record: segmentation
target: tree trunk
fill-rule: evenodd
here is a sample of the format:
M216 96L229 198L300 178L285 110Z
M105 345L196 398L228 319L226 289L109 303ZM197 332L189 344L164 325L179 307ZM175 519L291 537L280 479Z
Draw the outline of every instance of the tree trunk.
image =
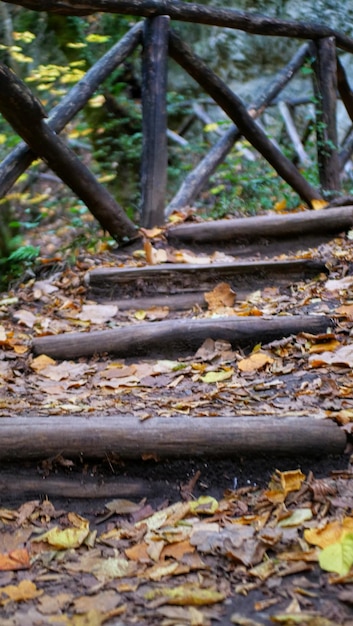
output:
M317 145L319 175L323 195L329 199L337 195L341 187L340 180L339 157L337 148L338 144L336 121L337 83L337 72L336 49L334 37L329 37L313 42L316 57L313 64L314 72L314 91L316 98L316 123Z
M150 228L164 223L164 214L167 179L167 120L166 101L169 16L159 16L145 21L142 73L142 104L143 126L143 138L141 184L142 189L141 208L141 222L144 227Z

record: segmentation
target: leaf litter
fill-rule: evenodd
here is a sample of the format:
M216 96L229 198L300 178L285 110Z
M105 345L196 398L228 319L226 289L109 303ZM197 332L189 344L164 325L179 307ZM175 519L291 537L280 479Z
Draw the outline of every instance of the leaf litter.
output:
M89 519L68 509L58 511L49 500L26 502L16 509L0 508L0 623L5 626L53 624L91 625L110 624L147 624L207 626L214 623L330 626L330 624L353 625L353 473L349 470L319 480L298 470L276 471L266 488L251 486L226 491L221 499L192 497L196 481L184 486L184 501L151 505L145 501L115 500L99 505ZM163 307L148 311L120 311L116 305L85 300L87 271L99 263L116 264L116 259L107 252L102 260L87 254L70 267L65 264L54 275L34 277L0 299L0 416L12 416L14 396L18 411L30 415L135 413L142 420L183 413L197 417L224 415L308 415L333 419L350 434L353 417L351 332L353 304L351 300L353 244L343 236L304 256L325 258L331 274L294 284L285 291L271 285L251 294L245 301L238 301L235 289L223 282L204 296L209 309L174 313ZM78 330L114 328L167 317L191 317L294 315L299 313L328 314L336 321L335 330L319 336L304 333L240 350L217 338L208 338L196 353L182 359L170 354L170 359L154 360L104 355L72 362L31 355L32 337ZM192 251L157 252L146 248L152 262L199 262ZM144 262L144 256L136 254L123 262L135 267ZM211 260L200 254L200 264ZM70 460L61 460L69 468Z
M338 472L328 479L316 480L311 472L307 477L301 470L276 471L265 488L253 486L226 491L220 500L207 495L153 508L143 501L116 500L97 505L89 520L72 511L56 510L49 501L34 501L17 509L0 509L1 538L0 549L0 608L3 626L58 624L176 624L249 623L318 624L352 624L353 560L353 507L342 508L341 499L348 492L353 493L353 472ZM233 609L246 606L243 613ZM249 612L254 618L247 622Z

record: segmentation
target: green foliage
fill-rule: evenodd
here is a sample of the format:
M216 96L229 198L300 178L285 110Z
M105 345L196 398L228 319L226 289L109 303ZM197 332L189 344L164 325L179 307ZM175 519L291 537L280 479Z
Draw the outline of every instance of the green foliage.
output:
M87 17L65 16L44 13L38 14L17 7L8 9L13 25L11 42L5 35L0 24L0 60L5 60L29 85L49 111L102 55L123 36L134 21L131 17L103 13ZM124 207L130 218L138 220L138 209L140 201L140 176L142 140L141 89L141 72L140 49L113 72L84 108L68 126L63 133L91 169ZM274 171L245 141L240 141L211 179L196 206L201 215L218 218L228 215L245 216L282 208L292 210L298 206L298 196L278 177ZM30 202L31 194L44 187L36 175L43 172L43 166L37 163L32 168L32 173L22 177L15 190L20 196L8 205L1 204L0 233L0 264L2 269L12 275L31 264L39 253L36 246L26 246L25 241L26 231L38 222L38 217L54 224L57 214L63 214L73 232L73 255L79 245L87 247L96 243L101 234L92 233L86 209L67 191L42 200L39 208ZM168 141L168 200L172 199L187 173L194 168L217 138L215 130L224 128L228 122L206 125L195 117L189 128L182 132L188 145ZM186 82L176 88L173 82L174 76L171 70L167 98L168 126L178 133L192 115L196 88ZM20 140L5 121L0 118L0 161ZM318 121L319 143L313 141L305 146L316 161L315 154L325 130ZM306 169L305 176L315 186L319 186L316 167ZM304 78L313 73L309 58L301 72ZM296 158L282 136L282 146L290 159ZM332 150L333 146L326 143L320 149ZM277 0L269 4L277 12ZM261 7L264 2L257 0L256 6Z

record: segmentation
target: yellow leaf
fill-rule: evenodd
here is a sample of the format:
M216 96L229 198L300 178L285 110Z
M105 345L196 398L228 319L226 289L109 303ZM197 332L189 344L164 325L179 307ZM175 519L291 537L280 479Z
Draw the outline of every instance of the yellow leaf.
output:
M105 99L103 95L97 95L89 99L88 103L89 107L94 108L98 108L102 107L105 101Z
M333 351L337 349L341 344L338 340L333 339L330 342L316 343L311 346L309 350L309 353L316 353L318 354L323 353L327 351Z
M337 308L335 312L345 317L350 320L353 320L353 304L348 304L350 305L343 305Z
M233 376L234 370L230 367L228 371L223 369L223 370L216 372L209 372L205 374L205 375L201 377L201 380L206 383L214 383L229 379Z
M267 354L261 352L257 352L250 355L250 357L243 359L238 362L238 370L245 372L250 372L259 370L267 364L272 364L275 360Z
M91 43L104 43L110 40L110 36L106 35L102 35L91 33L86 36L86 41L90 42Z
M22 580L18 586L14 585L9 585L4 587L0 587L0 604L6 604L10 600L18 602L30 600L38 597L43 594L43 590L38 590L36 586L32 581L28 580ZM8 598L2 598L5 594Z
M148 313L144 310L140 310L142 309L135 311L134 316L136 319L141 321L145 319L147 314Z
M49 365L55 365L56 363L57 362L53 359L44 354L43 354L39 356L35 358L34 358L30 365L31 369L32 369L38 373Z
M225 594L210 588L201 588L191 585L184 585L173 588L166 588L152 589L145 594L145 600L153 600L159 598L165 599L168 604L178 605L182 606L187 605L192 605L199 606L217 603L223 601L225 598Z
M217 510L219 505L217 500L211 496L200 496L197 500L189 502L190 511L197 514L214 514Z
M283 624L285 626L296 626L294 625L303 626L337 626L337 621L334 622L324 617L310 613L306 613L302 612L296 613L289 612L284 614L271 615L271 621L275 623Z
M311 509L307 508L298 509L294 510L292 514L279 522L277 526L284 527L293 527L302 525L306 521L312 519L312 513Z
M54 527L43 535L35 538L31 541L37 542L42 541L46 542L58 550L77 548L82 545L89 533L89 528L68 528L64 530L60 530L58 527Z
M293 491L298 491L302 484L305 479L305 475L299 470L294 470L292 471L278 472L283 490L286 495Z
M321 199L314 199L312 200L311 201L311 205L314 210L319 210L324 208L330 204L326 201Z
M304 537L306 541L321 548L325 548L339 541L342 536L347 533L352 534L353 532L353 517L345 517L342 521L336 520L327 524L324 528L314 528L305 530Z
M213 132L218 130L218 124L214 122L212 123L206 124L204 127L204 131L207 132Z
M350 570L353 563L353 533L347 533L341 537L340 541L330 545L323 549L319 556L319 564L324 571L334 572L344 577Z
M275 211L280 212L286 209L287 205L287 203L285 199L282 200L275 203L274 208Z

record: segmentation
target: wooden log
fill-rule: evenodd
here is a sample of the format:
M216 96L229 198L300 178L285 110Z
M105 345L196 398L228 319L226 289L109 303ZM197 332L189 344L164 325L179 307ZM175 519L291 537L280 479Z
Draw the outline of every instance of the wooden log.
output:
M352 122L353 122L353 93L347 78L345 70L338 56L337 57L337 86L341 99Z
M191 205L205 186L217 168L224 160L232 148L235 142L241 138L241 133L236 125L232 125L223 135L194 169L188 174L177 193L166 208L165 213L167 217L175 210L179 210L184 207ZM302 65L309 51L309 44L303 44L295 54L288 64L282 68L256 101L249 106L248 110L253 119L256 119L276 97L287 83L291 80L295 73Z
M33 339L32 350L35 355L45 354L55 359L73 359L97 354L108 353L121 357L144 356L156 357L167 354L177 356L194 353L207 338L228 340L233 346L252 346L259 342L266 343L275 339L301 332L324 333L332 323L329 317L323 316L313 316L297 315L263 318L244 317L208 319L183 319L137 324L109 330L86 332L75 332L44 336Z
M133 499L147 497L156 497L161 491L166 489L166 485L161 480L152 482L147 479L120 477L116 476L112 478L100 478L96 479L83 475L79 478L73 475L64 475L59 477L54 475L42 476L38 475L38 471L31 477L31 471L7 470L2 467L0 474L0 497L13 499L17 497L23 498L30 495L36 497L79 498L124 498ZM43 450L42 459L48 458L44 449ZM173 490L173 486L169 485L169 489Z
M303 166L307 166L310 164L310 160L305 150L296 127L292 116L288 106L284 101L279 101L278 106L279 110L285 125L286 130L291 141L292 141L293 147L299 159L299 163Z
M199 456L218 457L260 454L343 454L346 444L346 434L331 420L316 420L311 414L306 416L276 417L267 415L226 417L206 417L198 418L174 416L166 418L156 417L142 422L133 415L82 416L76 415L74 420L71 416L60 415L51 417L17 416L1 418L0 460L11 460L47 458L59 454L67 458L107 458L111 453L123 458L137 459L147 455L163 458Z
M196 292L203 293L212 289L220 282L228 282L239 300L239 290L250 292L270 284L286 288L297 281L329 272L323 262L304 259L294 259L296 260L223 263L193 264L165 264L133 268L118 268L108 267L98 268L90 272L87 278L90 288L90 297L99 298L109 295L110 299L117 297L124 298L128 302L134 296L140 295L147 296L155 296L159 299L162 295L168 296L192 291L194 297Z
M316 120L317 148L319 176L324 197L331 198L338 194L341 186L340 179L339 157L337 148L338 142L336 120L337 88L337 72L336 49L334 37L329 37L312 42L315 50L315 59L313 63L314 73L314 85Z
M290 160L286 158L259 127L249 114L241 99L199 58L193 54L190 48L171 30L169 37L169 52L173 59L181 65L217 103L226 113L239 129L244 136L264 157L274 168L278 173L310 207L314 199L321 199L322 197L319 191L312 187L300 173Z
M82 200L99 222L104 230L108 231L112 237L121 242L132 239L136 236L136 228L120 206L103 186L99 184L95 177L90 171L43 120L45 114L39 102L33 96L25 84L21 81L4 65L0 63L0 111L18 134L23 138L33 151L44 160L50 167Z
M348 134L343 144L339 153L339 159L340 171L342 171L350 158L352 154L353 150L353 127L350 132Z
M35 11L43 11L67 15L89 15L96 12L103 12L150 17L161 15L168 15L173 19L183 21L238 29L249 33L311 40L324 37L335 37L338 47L349 52L353 52L353 39L324 24L317 22L306 22L291 20L283 20L252 13L230 9L206 6L195 3L187 3L177 0L40 0L3 0L6 2L19 5Z
M309 211L284 215L267 215L263 216L225 220L218 220L210 222L183 224L169 228L167 235L169 241L198 242L197 243L231 241L244 239L247 240L255 240L263 237L271 239L275 237L287 238L295 236L300 237L310 233L322 234L329 233L337 233L348 230L353 226L353 206L344 206L318 211Z
M48 125L55 133L60 133L69 121L81 110L98 87L111 73L136 47L140 43L143 24L140 22L132 27L121 40L108 51L85 75L64 97L61 101L49 114ZM37 157L26 144L20 143L0 164L0 198L6 194L18 178Z
M143 137L141 179L141 222L144 227L150 228L164 223L164 214L167 179L167 120L166 101L169 16L158 16L146 20L144 31L144 46L142 68L142 118Z

